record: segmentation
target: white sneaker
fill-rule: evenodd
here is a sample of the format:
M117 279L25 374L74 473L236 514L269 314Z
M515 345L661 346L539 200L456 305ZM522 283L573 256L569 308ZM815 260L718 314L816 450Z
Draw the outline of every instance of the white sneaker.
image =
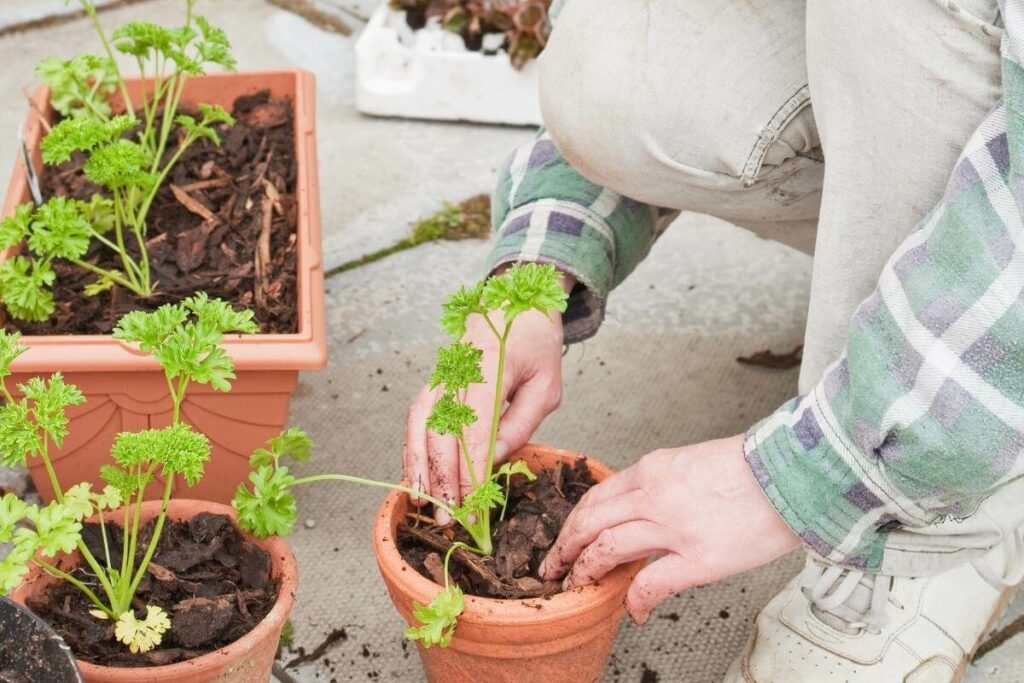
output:
M902 578L859 572L823 564L809 557L804 570L770 601L757 618L755 631L740 657L734 661L725 678L725 683L889 683L948 683L961 680L976 648L987 637L1005 611L1021 578L1020 571L993 570L1008 563L990 555L937 576L918 578Z

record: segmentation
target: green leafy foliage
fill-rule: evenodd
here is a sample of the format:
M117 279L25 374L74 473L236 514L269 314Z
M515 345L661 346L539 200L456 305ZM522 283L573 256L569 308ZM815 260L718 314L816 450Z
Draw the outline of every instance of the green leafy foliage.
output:
M37 65L36 72L51 88L50 105L64 117L110 117L111 109L108 99L117 88L117 70L110 59L84 53L67 60L51 57L46 58Z
M81 258L87 252L92 232L91 226L82 213L80 202L62 197L53 197L37 209L30 226L28 237L28 246L36 254L48 259L56 258L73 259Z
M134 475L126 470L113 465L103 465L100 469L100 476L109 487L117 491L122 500L128 500L141 488L149 484L150 478L143 475Z
M533 481L536 479L536 475L528 466L524 460L518 460L514 462L506 462L496 471L495 475L510 477L515 474L521 474L527 477L528 480Z
M505 500L505 495L499 483L494 478L482 483L475 489L464 497L461 506L454 508L453 517L463 524L473 524L471 517L478 518L488 511L504 504Z
M20 344L20 333L13 333L0 329L0 382L11 375L11 365L14 361L17 358L27 350L24 346Z
M484 304L488 310L503 310L506 324L511 323L518 315L532 309L546 315L553 311L564 311L568 297L560 283L560 275L554 266L548 264L527 263L514 265L501 275L489 278L483 286L482 295Z
M43 159L47 164L59 164L70 160L75 152L91 152L98 147L108 145L119 139L122 135L136 126L138 122L133 115L123 114L106 121L83 117L63 119L51 129L41 143Z
M233 362L220 346L225 334L230 332L253 333L258 331L251 311L236 312L225 302L219 299L212 300L202 293L187 299L180 304L167 304L151 313L135 311L123 317L113 331L113 338L140 345L142 351L152 354L161 365L169 379L207 384L217 391L229 391L231 379L235 378Z
M85 403L85 397L77 387L64 381L62 374L58 372L53 374L49 380L43 380L35 376L18 387L31 407L32 416L36 427L42 430L59 448L67 434L68 419L66 412L68 407Z
M309 460L313 445L312 440L306 432L296 427L291 427L268 441L266 448L257 449L250 457L250 466L255 467L266 465L276 465L282 457L286 457L296 462L305 462Z
M13 317L28 321L44 321L51 316L55 308L51 287L57 276L48 262L31 260L21 255L16 255L0 263L0 297Z
M146 192L157 183L157 176L147 170L150 164L149 154L139 143L124 139L120 139L112 143L95 149L83 166L83 170L87 178L112 191L132 187Z
M144 653L150 651L162 642L162 636L171 626L170 619L163 609L154 605L147 605L146 610L146 617L140 620L136 617L133 610L127 610L119 616L115 625L115 637L123 644L128 645L131 653Z
M484 283L480 282L472 288L462 287L456 292L449 296L442 306L441 329L457 340L465 335L467 319L471 314L486 314L487 310L482 301Z
M232 504L238 515L238 522L243 529L259 538L264 538L271 535L288 535L293 531L297 516L295 500L290 488L295 483L295 477L290 474L287 466L262 465L248 476L252 486L251 490L243 483L237 488Z
M80 483L73 486L64 493L64 506L67 513L70 516L76 521L80 522L93 514L94 510L93 502L94 497L91 491L91 485L88 483Z
M427 427L432 431L440 435L453 435L457 436L463 433L465 428L477 420L477 416L471 407L459 401L453 393L445 392L435 403L427 420Z
M481 370L483 352L470 343L455 342L447 347L442 347L438 350L436 366L429 383L432 389L442 385L449 391L457 391L467 389L471 384L485 382Z
M198 122L192 115L178 115L175 120L186 132L192 139L205 138L211 141L215 145L220 146L220 137L214 127L217 124L233 125L236 120L221 107L204 104L200 104L199 108L202 116Z
M186 424L177 423L162 429L151 429L138 432L123 432L117 435L112 448L111 455L118 464L127 469L143 464L157 464L161 466L164 476L182 475L189 486L194 486L202 476L204 466L210 455L210 444L206 436L195 431Z
M15 540L34 544L36 551L45 557L53 557L58 553L69 553L76 549L82 527L80 522L75 518L75 512L59 502L55 501L44 507L35 509L29 508L28 517L34 525L34 530L23 526L15 534Z
M414 601L413 615L420 626L406 628L405 635L408 639L420 641L426 648L436 645L443 647L448 646L454 633L458 617L464 610L464 600L462 591L458 585L452 584L445 589L439 592L429 604L425 606Z
M23 520L31 514L35 515L38 511L29 509L35 507L29 505L12 493L8 493L0 497L0 543L8 543L12 540L15 531Z

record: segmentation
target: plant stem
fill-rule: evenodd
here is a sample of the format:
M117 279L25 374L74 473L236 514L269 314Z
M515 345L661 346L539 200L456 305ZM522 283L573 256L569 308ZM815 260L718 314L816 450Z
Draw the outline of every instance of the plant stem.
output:
M451 515L453 511L449 505L440 500L422 492L405 486L341 474L322 474L296 479L292 484L293 486L303 484L313 483L321 481L343 481L399 491L425 499Z
M88 586L71 575L65 572L37 557L33 561L50 574L67 582L73 585L81 591L94 605L108 616L112 618L116 618L111 609L105 606Z
M165 484L160 513L157 519L152 538L149 542L146 553L141 561L134 579L131 583L128 593L129 597L134 595L156 550L167 515L174 479L173 475L165 471Z
M496 446L501 416L502 400L502 391L504 375L507 342L512 323L510 320L506 325L504 330L499 339L499 349L494 402L492 417L491 433L489 439L487 461L484 476L484 481L489 481L493 473L493 468L496 455Z
M467 468L470 474L472 487L476 489L479 485L475 470L475 466L472 460L464 432L460 431L458 435L459 443L466 461Z
M111 563L110 554L106 529L102 508L97 507L98 517L100 523L101 533L103 543L106 566L108 573L112 570Z
M96 11L92 4L89 0L79 0L81 5L90 18L98 34L105 51L109 59L113 66L121 92L126 112L130 114L134 114L134 107L124 79L118 66L111 47L100 22Z
M79 259L68 259L73 263L78 266L90 271L102 277L106 277L120 285L139 295L145 295L146 293L141 291L140 287L129 282L115 273L99 268Z

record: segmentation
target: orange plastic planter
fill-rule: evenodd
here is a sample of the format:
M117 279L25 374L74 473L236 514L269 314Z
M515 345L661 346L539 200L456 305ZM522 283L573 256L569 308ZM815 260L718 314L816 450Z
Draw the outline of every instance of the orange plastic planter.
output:
M238 377L228 395L200 386L192 388L183 406L183 418L211 438L214 451L203 480L188 493L192 498L228 503L238 483L247 476L249 453L281 430L287 419L290 400L297 384L298 371L321 368L326 362L321 233L315 133L315 82L312 74L299 70L282 71L208 75L191 79L184 90L183 103L214 103L230 109L236 97L269 88L274 96L289 96L294 104L297 177L298 302L299 326L295 334L265 334L227 339L226 351L235 359ZM62 448L51 454L59 479L66 485L87 480L99 485L98 466L109 461L109 449L117 432L165 426L170 422L170 399L162 372L154 360L109 336L71 335L67 336L24 336L23 341L29 349L12 364L13 382L24 382L30 377L60 371L87 396L85 403L70 410L70 436ZM38 112L50 112L48 87L36 92L24 134L36 170L42 166L39 142L45 133ZM17 205L31 201L24 164L19 157L10 182L3 213L9 216ZM52 489L41 462L35 458L30 468L34 482L45 500L52 498ZM128 81L135 94L143 86L137 81ZM153 498L159 496L159 486L150 489Z
M278 583L278 598L272 610L251 632L224 648L188 661L164 666L131 668L99 666L83 662L77 663L87 683L207 683L211 682L236 683L264 683L269 680L281 633L291 611L298 583L298 566L286 541L278 537L259 539L247 536L250 541L268 553L271 558L271 575ZM203 501L172 499L167 517L174 521L188 520L200 512L230 515L235 520L234 510L227 506ZM40 594L58 580L34 566L26 581L11 593L12 599L21 604ZM141 520L145 522L157 516L160 508L159 500L143 503ZM70 571L77 565L79 558L77 553L62 557L57 564L62 569ZM116 513L113 517L115 522L124 518Z
M632 579L645 562L641 560L617 568L596 583L546 598L505 600L466 596L464 609L449 647L418 648L429 681L433 683L452 683L464 681L487 681L493 683L520 683L527 680L548 683L590 683L601 679L624 611L623 600ZM409 504L406 494L394 492L388 496L378 514L373 532L373 539L378 566L395 605L407 623L416 624L412 616L413 601L427 605L442 588L421 575L403 560L394 542L397 525L404 517ZM578 454L542 446L528 445L516 453L512 458L525 460L533 471L550 468L560 461L570 463L580 458ZM587 460L591 472L598 481L611 474L611 470L599 462Z

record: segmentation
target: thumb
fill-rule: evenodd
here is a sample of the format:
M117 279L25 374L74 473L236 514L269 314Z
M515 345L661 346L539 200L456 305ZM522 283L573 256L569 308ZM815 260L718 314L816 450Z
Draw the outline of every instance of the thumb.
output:
M651 612L657 604L676 593L702 582L693 573L694 566L676 554L670 554L646 566L637 574L628 590L625 600L625 607L636 625L646 624Z
M559 406L561 398L561 389L559 385L551 386L548 382L530 381L518 388L512 397L510 405L501 418L499 429L499 454L503 449L505 454L512 453L526 444L546 417Z

